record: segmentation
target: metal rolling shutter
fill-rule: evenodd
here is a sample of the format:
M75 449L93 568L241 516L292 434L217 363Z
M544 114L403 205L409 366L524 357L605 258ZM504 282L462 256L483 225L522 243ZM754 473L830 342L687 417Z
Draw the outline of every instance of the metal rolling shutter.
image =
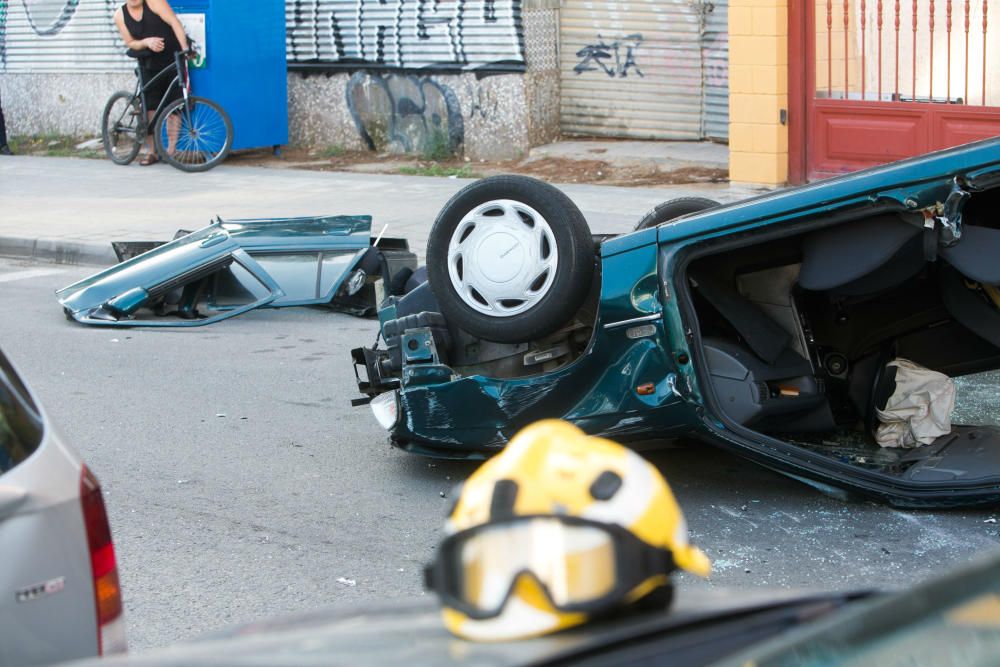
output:
M699 8L687 0L640 0L624 1L566 0L561 10L561 126L564 133L652 139L700 139L702 135L703 80L702 63L702 18Z
M416 2L412 0L285 0L286 14L288 63L291 69L315 67L355 69L367 65L396 69L413 69L427 67L451 70L497 69L507 71L523 71L525 67L522 39L523 34L521 0L451 0L447 2Z
M705 117L705 136L716 139L728 139L729 110L728 65L728 0L712 0L713 9L707 15L703 43L703 54L705 89L704 107Z
M129 70L135 66L124 54L124 49L113 21L114 12L120 0L0 0L0 5L7 4L5 25L0 25L0 69L9 72L78 72L82 71L103 72Z

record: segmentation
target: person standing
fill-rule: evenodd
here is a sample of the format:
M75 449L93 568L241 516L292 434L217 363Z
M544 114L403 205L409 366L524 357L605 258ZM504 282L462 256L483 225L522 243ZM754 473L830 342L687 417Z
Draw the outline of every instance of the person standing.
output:
M149 51L140 59L141 79L145 84L174 62L174 53L188 50L188 41L182 25L166 0L127 0L115 13L115 22L122 38L128 48L136 52ZM155 110L167 94L172 77L164 75L145 92L150 124ZM146 154L140 162L144 167L153 164L159 160L152 146L152 133L146 133ZM175 86L171 89L167 103L181 97L181 91ZM173 129L171 136L176 138L177 128L168 128L168 133Z
M12 152L9 147L7 137L4 117L2 107L2 100L0 100L0 155L12 155Z
M2 101L0 101L0 155L13 155L8 145L8 141L6 132L5 121L2 108ZM8 3L3 0L0 0L0 47L3 43L5 38L5 32L4 27L7 22L7 12L6 8ZM2 55L2 48L0 48L0 55Z

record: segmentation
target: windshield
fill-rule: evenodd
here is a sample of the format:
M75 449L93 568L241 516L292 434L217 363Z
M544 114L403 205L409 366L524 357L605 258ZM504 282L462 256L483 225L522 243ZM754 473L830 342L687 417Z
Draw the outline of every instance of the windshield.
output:
M25 459L36 450L42 439L42 423L36 407L31 401L27 391L5 357L0 353L0 475L4 474Z
M734 659L733 664L753 664L759 667L858 667L872 665L883 667L986 667L1000 664L1000 553L991 558L968 566L962 570L904 593L874 601L855 611L851 610L773 644Z
M1000 654L1000 595L988 594L933 615L918 623L901 628L885 636L870 636L855 644L834 645L824 642L795 650L773 662L763 662L759 665L814 667L835 665L839 667L860 667L869 665L918 667L991 667L997 665Z

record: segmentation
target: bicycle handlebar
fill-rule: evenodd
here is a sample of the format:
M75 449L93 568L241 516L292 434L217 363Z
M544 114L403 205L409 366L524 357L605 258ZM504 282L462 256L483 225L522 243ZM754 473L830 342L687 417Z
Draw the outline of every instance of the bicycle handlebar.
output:
M152 56L154 52L149 49L136 50L134 49L129 49L125 52L127 56L138 60ZM188 56L195 55L196 52L194 48L190 47L188 49L175 52L175 55L183 56Z

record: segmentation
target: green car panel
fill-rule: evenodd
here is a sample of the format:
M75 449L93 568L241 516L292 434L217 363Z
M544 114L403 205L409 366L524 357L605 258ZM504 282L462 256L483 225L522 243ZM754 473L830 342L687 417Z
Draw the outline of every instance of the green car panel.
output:
M603 258L602 307L589 348L578 360L556 371L527 378L509 379L469 376L442 383L421 376L411 377L404 373L399 399L401 419L392 436L395 444L416 453L458 458L480 458L503 446L524 424L557 414L574 422L589 432L601 433L621 440L679 432L690 426L695 417L692 407L672 391L670 379L677 369L666 351L668 340L659 311L656 276L657 247L651 243L624 254ZM651 383L655 388L649 395L636 395L635 385Z
M370 216L324 216L312 217L217 221L165 244L134 244L153 248L56 292L67 316L81 323L102 326L190 327L207 325L257 308L329 304L372 246ZM137 317L138 312L155 306L165 311L165 300L178 310L152 317ZM406 255L412 256L401 240L393 239ZM196 300L203 299L203 312L198 312ZM211 286L198 282L213 279Z

